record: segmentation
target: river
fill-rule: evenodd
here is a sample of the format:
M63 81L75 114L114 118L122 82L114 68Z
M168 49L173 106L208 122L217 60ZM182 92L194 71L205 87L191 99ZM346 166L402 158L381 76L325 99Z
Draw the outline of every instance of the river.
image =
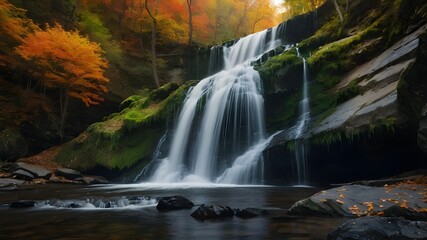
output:
M327 233L347 219L341 218L313 217L299 217L287 215L286 211L294 202L310 196L320 190L315 188L303 188L260 186L204 185L197 186L181 184L157 185L144 184L126 185L87 186L44 184L46 185L28 185L20 186L18 190L6 192L0 192L0 239L187 239L317 239L325 239ZM158 212L155 206L158 198L173 195L182 195L196 204L210 203L238 208L254 207L268 210L269 215L248 219L240 219L236 217L220 220L199 222L190 216L197 206L192 209L167 212ZM35 208L15 209L9 208L10 203L19 200L33 200L37 202ZM115 203L116 208L95 208L93 204L98 200ZM60 203L65 206L71 202L89 202L94 203L80 208L58 207ZM132 200L144 199L143 203L132 206Z

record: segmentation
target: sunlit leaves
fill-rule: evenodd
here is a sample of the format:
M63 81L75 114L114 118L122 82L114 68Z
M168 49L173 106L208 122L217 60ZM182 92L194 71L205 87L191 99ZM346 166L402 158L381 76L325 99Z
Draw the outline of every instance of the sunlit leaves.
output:
M103 100L101 94L108 90L105 86L109 80L103 76L104 70L108 66L106 60L101 57L102 50L99 45L82 36L76 31L67 32L59 25L52 27L48 26L44 31L40 30L26 37L16 51L22 58L29 62L36 71L43 85L49 88L57 88L66 89L69 96L76 98L84 102L87 106L98 103Z
M0 62L0 66L6 66L6 65L10 67L16 63L15 59L11 56L13 47L18 45L27 34L32 30L37 28L29 19L25 18L25 11L21 9L15 7L6 0L0 0Z

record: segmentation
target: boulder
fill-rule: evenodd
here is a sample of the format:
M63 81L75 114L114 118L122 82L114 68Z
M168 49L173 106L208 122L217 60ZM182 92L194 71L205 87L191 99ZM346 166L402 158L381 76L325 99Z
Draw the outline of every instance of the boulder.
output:
M412 183L401 183L395 185L380 187L373 187L357 185L352 185L335 188L320 192L306 199L300 201L296 203L289 209L289 213L293 215L325 215L332 216L359 217L371 215L388 216L395 216L404 217L408 219L421 220L427 220L427 213L423 210L427 208L427 203L424 202L425 196L424 194L425 190L425 186Z
M72 169L66 168L58 168L57 170L56 168L55 175L57 176L61 176L67 179L73 180L77 178L81 178L82 176L82 174L78 171Z
M232 217L234 216L234 212L230 207L226 206L222 206L211 204L202 204L198 209L191 214L192 217L200 221L203 221L209 219L222 219Z
M42 178L47 180L52 176L52 172L40 166L35 165L26 163L24 162L18 162L17 165L18 169L20 169L28 172L32 174L36 178Z
M16 185L20 185L24 183L24 182L25 181L16 179L8 178L0 178L0 186L5 186Z
M108 180L101 176L85 176L81 178L77 178L73 180L79 181L83 182L82 183L90 185L91 184L108 184L109 182Z
M421 118L419 125L418 134L418 145L421 149L422 151L427 152L427 105L425 105L422 111Z
M265 210L254 208L246 208L242 210L238 209L236 211L235 216L240 218L247 219L257 217L262 215L266 215L269 213Z
M400 240L427 239L427 223L419 221L410 221L398 218L367 217L350 220L346 222L328 234L327 239L330 240L352 240L356 239L361 240L367 240L371 239L380 240L387 240L391 239Z
M176 210L183 209L191 209L194 205L192 202L185 198L181 196L171 196L167 197L162 197L157 205L157 210L162 211Z
M17 159L23 157L27 154L28 150L28 144L20 133L19 131L12 129L7 128L0 131L0 159Z
M35 207L36 203L35 201L16 201L18 202L14 202L9 205L10 208L28 208Z
M13 172L12 175L13 178L19 179L27 181L32 181L35 177L34 175L27 171L20 169L18 170Z

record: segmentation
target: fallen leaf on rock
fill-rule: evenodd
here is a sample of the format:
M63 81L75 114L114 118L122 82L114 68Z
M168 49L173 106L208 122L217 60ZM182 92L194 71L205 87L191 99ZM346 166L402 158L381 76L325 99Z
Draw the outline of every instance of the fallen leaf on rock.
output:
M340 204L344 204L344 201L342 201L338 199L335 201Z
M373 203L374 202L364 202L363 205L367 207L367 211L369 212L373 211L374 208Z
M340 194L339 197L343 199L346 197L342 194Z
M319 202L324 203L328 202L327 201L326 199L319 199Z

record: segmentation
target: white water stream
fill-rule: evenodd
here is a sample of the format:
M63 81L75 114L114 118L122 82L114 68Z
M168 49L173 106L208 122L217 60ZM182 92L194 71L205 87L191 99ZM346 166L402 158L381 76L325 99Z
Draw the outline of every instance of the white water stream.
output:
M240 184L262 184L263 172L262 152L269 142L271 138L266 139L264 119L264 101L262 95L262 86L259 74L250 64L263 54L276 48L282 44L281 40L277 39L279 26L271 29L253 34L240 39L231 46L216 46L212 50L218 54L218 48L222 49L223 65L221 71L202 80L188 92L178 119L169 152L168 156L161 161L151 179L152 182L174 183L179 182L210 182ZM218 59L217 55L211 59Z

